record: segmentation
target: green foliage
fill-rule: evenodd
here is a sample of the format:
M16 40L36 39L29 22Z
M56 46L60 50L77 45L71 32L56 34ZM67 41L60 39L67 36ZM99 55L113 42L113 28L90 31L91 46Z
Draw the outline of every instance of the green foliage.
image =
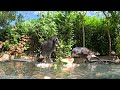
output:
M116 53L119 54L120 54L120 37L119 35L116 39L116 43L117 41L116 46Z
M63 51L64 56L66 56L70 55L70 50L72 50L72 46L74 45L73 36L74 38L73 30L74 32L73 27L74 27L73 24L74 18L73 13L66 13L68 14L61 12L59 12L56 17L57 17L55 20L55 21L57 25L58 36L60 40L62 46L61 50Z
M79 13L76 13L76 15L75 19L73 23L74 27L73 26L74 32L74 43L75 43L73 47L78 46L82 46L83 39L82 38L82 34L83 36L82 31L82 25L81 18Z
M0 11L0 27L5 28L9 25L10 22L15 20L16 15L16 11Z
M102 19L95 17L90 18L92 17L88 17L86 16L85 26L86 38L86 47L87 47L94 51L101 53L101 55L103 55L107 54L108 50L108 40L107 33L105 29L104 19Z
M4 46L5 49L8 50L9 50L9 47L10 43L11 42L7 41Z
M29 35L31 38L30 49L31 47L32 51L39 51L39 49L42 43L49 38L53 36L57 35L56 27L56 23L53 21L53 17L49 15L43 15L40 19L31 21L32 25L32 27L30 31L29 30Z

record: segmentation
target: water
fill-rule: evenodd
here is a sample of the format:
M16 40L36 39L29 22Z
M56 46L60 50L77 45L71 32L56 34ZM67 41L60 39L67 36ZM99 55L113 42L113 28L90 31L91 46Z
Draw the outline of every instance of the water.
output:
M92 63L86 64L82 63L78 66L74 67L74 69L67 71L69 70L67 70L56 72L55 71L53 67L44 68L36 67L35 64L26 62L3 62L5 63L0 63L0 79L42 79L46 78L53 79L120 79L120 65L118 64L104 64Z
M120 65L110 64L104 65L106 64L81 64L80 66L75 68L71 75L66 78L70 78L83 79L120 79Z

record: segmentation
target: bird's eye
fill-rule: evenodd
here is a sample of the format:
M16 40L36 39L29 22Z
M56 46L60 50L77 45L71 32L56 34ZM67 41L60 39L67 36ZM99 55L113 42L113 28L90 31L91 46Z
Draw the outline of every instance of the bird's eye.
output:
M58 41L57 37L56 40L57 41Z

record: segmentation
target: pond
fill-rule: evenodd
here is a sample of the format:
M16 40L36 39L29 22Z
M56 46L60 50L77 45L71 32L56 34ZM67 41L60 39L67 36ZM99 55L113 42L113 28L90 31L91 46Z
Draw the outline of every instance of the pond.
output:
M37 67L35 64L28 62L4 62L0 63L0 79L120 79L120 65L118 64L105 64L91 63L87 63L89 64L82 63L75 67L70 71L61 71L57 72L55 71L53 65L52 67L44 68Z

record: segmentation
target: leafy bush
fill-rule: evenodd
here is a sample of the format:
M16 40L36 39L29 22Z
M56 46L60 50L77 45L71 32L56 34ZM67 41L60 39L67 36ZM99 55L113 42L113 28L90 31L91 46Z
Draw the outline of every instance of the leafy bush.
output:
M120 54L120 37L119 35L116 39L116 53L119 54Z

